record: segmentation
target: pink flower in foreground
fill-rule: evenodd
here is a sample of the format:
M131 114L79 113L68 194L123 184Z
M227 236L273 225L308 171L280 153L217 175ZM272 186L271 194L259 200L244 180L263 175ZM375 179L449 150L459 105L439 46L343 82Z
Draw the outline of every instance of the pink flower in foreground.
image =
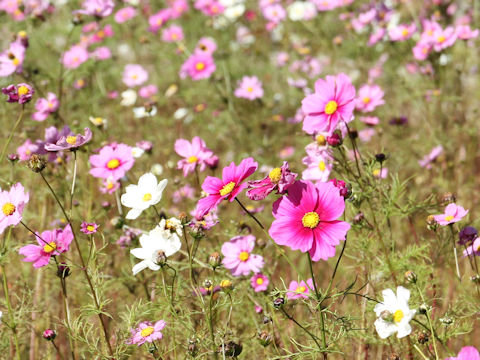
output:
M480 354L476 348L472 346L466 346L468 347L463 347L456 357L450 357L445 360L480 360Z
M250 272L259 273L263 267L264 263L263 257L259 255L251 254L255 245L255 237L252 235L247 235L245 236L237 236L233 238L228 242L225 242L222 246L221 251L224 257L222 261L224 267L231 270L233 276L249 275Z
M125 66L122 80L128 87L132 87L143 84L144 82L148 80L148 74L146 70L140 65L136 64L129 64Z
M234 93L235 96L239 98L243 98L251 100L257 99L262 97L264 93L262 86L262 82L255 76L244 76L239 83L237 88Z
M8 226L15 226L19 224L22 219L22 214L25 206L29 200L29 192L26 193L24 188L19 182L11 187L9 191L4 190L0 192L0 206L1 210L0 217L0 234L2 234Z
M339 191L331 182L314 184L308 181L297 181L288 189L288 195L282 197L273 204L273 214L275 219L269 230L269 234L277 244L288 246L293 250L308 251L313 261L325 260L335 255L335 247L345 238L350 226L347 222L336 220L343 214L345 207L344 198L340 195Z
M173 24L172 25L162 31L162 40L166 42L179 42L183 40L184 38L183 28L177 25Z
M209 159L210 159L214 156L213 151L206 147L205 142L199 137L197 136L193 138L191 144L188 140L182 139L177 139L175 143L175 152L180 156L185 158L177 162L178 169L183 169L183 174L185 178L189 173L193 173L198 165L200 171L203 171L208 163Z
M30 244L23 247L19 250L19 254L26 256L22 261L29 262L33 262L34 268L39 268L48 265L51 256L57 256L69 250L69 247L73 239L73 234L70 225L68 225L63 229L48 230L41 233L41 235L36 234L37 245Z
M456 203L450 203L445 209L445 210L444 214L436 215L434 215L434 219L436 220L438 224L444 226L455 223L461 220L462 220L462 218L466 216L468 212L468 210L466 210L461 206L454 204Z
M163 335L161 331L165 327L166 323L163 319L153 324L149 321L141 322L136 329L131 329L132 336L128 341L127 339L127 344L136 344L138 347L146 342L151 343L155 341L163 338Z
M252 200L262 200L266 198L270 193L276 189L278 194L285 194L289 186L293 184L297 176L297 173L292 173L289 169L288 162L285 160L281 168L273 168L265 178L261 180L249 181L248 186L249 189L246 194Z
M85 222L82 222L80 231L85 234L93 234L97 232L98 225L95 223L88 223L84 221Z
M253 288L255 292L257 292L266 291L269 284L269 280L267 276L264 275L259 273L252 276L250 280L252 288Z
M197 53L212 55L216 51L217 47L216 43L214 39L209 37L202 37L198 42L196 46L194 51Z
M307 280L307 282L303 281L303 280L299 282L295 281L290 282L288 290L286 294L287 295L287 299L292 300L302 298L308 298L308 293L309 295L310 291L314 291L314 288L313 281L311 278Z
M229 166L224 168L222 174L222 179L214 177L207 176L202 185L202 189L209 195L199 200L197 209L199 217L206 214L217 207L219 203L225 199L232 202L241 191L247 187L247 184L242 182L256 171L258 167L258 163L252 158L246 158L237 166L232 162Z
M92 176L105 179L111 179L114 181L118 180L124 176L126 172L132 168L135 160L132 153L132 149L129 145L122 144L116 145L105 145L100 151L98 155L90 155L89 161L92 166L90 173Z
M62 63L66 69L73 69L77 68L82 64L88 60L89 56L88 51L83 47L78 45L74 45L67 51L63 54L62 59Z
M332 133L340 120L347 122L351 121L355 105L355 89L347 75L342 73L336 76L327 76L326 80L320 79L315 82L315 92L309 95L302 100L302 110L306 115L303 126L303 130L309 134L321 132Z
M386 102L383 100L384 92L379 85L364 85L359 89L358 96L356 102L356 108L360 111L365 112L369 112L373 111L376 107L384 104Z
M186 78L188 75L192 80L197 81L203 79L209 78L216 69L216 65L212 56L208 54L194 53L185 61L181 68L180 73L180 78Z
M46 120L49 115L56 112L60 105L59 101L55 94L51 92L47 92L47 98L39 98L35 104L35 108L36 112L32 114L32 119L36 121L42 121Z

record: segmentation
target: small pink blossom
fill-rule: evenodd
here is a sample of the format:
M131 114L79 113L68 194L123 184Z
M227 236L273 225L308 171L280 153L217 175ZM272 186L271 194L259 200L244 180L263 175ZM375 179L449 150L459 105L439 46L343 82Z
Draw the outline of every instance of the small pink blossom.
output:
M85 222L82 222L80 231L85 234L93 234L97 232L98 226L97 224L92 222L90 223L83 221Z
M78 45L74 45L67 51L63 54L62 58L62 62L65 68L70 69L75 69L88 60L89 56L88 51L83 47Z
M152 33L157 33L160 28L169 20L171 19L172 14L171 10L167 8L167 9L160 10L160 11L150 16L148 20L149 22L149 31L154 32Z
M140 88L138 92L139 96L143 97L144 98L151 98L157 94L158 92L158 88L156 85L150 84L151 85L147 85Z
M196 46L194 51L197 53L212 55L216 51L217 47L216 43L214 39L209 37L202 37L198 42Z
M178 169L182 169L185 178L189 173L193 173L198 166L199 171L204 171L206 166L207 166L214 155L213 151L206 147L205 141L197 136L192 139L192 143L184 139L177 139L175 143L175 151L178 155L183 157L184 159L178 161L177 166Z
M166 42L179 42L183 40L184 38L183 28L177 25L173 24L166 28L162 31L162 40Z
M141 65L135 64L129 64L125 66L122 79L125 84L129 87L134 87L142 84L148 80L148 73Z
M112 145L105 145L100 151L98 155L91 155L89 159L91 166L90 174L96 178L111 179L114 181L118 180L124 176L126 172L132 168L135 160L132 153L132 149L130 146L123 144L116 144Z
M358 94L356 101L356 109L362 112L372 112L377 107L384 104L386 102L383 100L384 92L379 85L370 85L366 84L368 85L364 85L359 89Z
M401 24L390 29L388 33L391 41L404 41L410 38L416 31L416 26L413 22L412 24Z
M252 288L253 288L255 292L257 292L266 291L269 284L269 280L267 276L264 275L259 273L252 276L250 280Z
M82 9L75 11L81 14L93 16L98 17L106 17L111 14L113 10L115 5L113 0L84 0L82 4Z
M244 76L239 83L237 88L234 93L235 96L239 98L244 98L250 100L257 99L263 97L264 92L262 86L262 82L255 76Z
M8 49L0 53L0 77L5 77L10 75L16 72L20 73L22 70L22 65L24 61L26 48L19 42L14 42L10 44Z
M311 278L307 280L307 282L303 281L303 280L299 282L295 281L290 282L288 290L286 294L287 295L287 299L291 300L300 299L302 298L307 299L310 292L314 290L313 280Z
M36 101L35 106L35 113L32 114L32 119L36 121L42 122L42 121L46 120L49 115L56 112L60 105L59 101L57 97L54 93L48 92L46 98L40 98Z
M185 61L181 68L180 73L180 77L183 78L189 77L193 80L196 81L209 78L216 70L216 66L213 58L211 55L207 54L194 53Z
M304 180L326 182L328 179L333 168L333 158L329 152L328 148L323 147L319 146L315 143L310 143L306 148L307 156L302 159L303 164L307 165L307 169L302 172L302 179Z
M469 212L462 207L454 203L450 203L445 209L444 214L434 215L434 219L436 220L439 225L444 226L455 223L461 221L467 214Z
M137 13L136 9L130 6L121 9L116 12L114 18L115 21L120 24L125 22L131 19L137 15Z
M140 346L146 342L152 343L156 340L162 339L163 335L161 331L165 327L166 323L163 319L154 324L149 321L145 321L140 323L136 329L130 329L132 336L128 341L127 339L127 344L135 344L138 346Z
M249 275L250 272L259 273L264 264L263 256L252 254L255 244L255 237L252 235L247 235L245 236L237 236L231 239L230 241L223 244L221 250L224 257L222 261L224 267L231 270L233 276Z
M420 160L419 161L419 165L427 169L431 169L432 167L432 163L442 154L444 150L442 145L438 145L432 149L430 153L425 156Z

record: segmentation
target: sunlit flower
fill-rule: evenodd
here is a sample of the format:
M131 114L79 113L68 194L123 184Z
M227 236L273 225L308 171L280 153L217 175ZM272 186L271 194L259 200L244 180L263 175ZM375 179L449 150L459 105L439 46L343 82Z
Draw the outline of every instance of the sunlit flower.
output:
M266 291L269 284L269 280L267 276L264 275L259 273L251 277L250 281L251 285L255 292L257 292Z
M311 278L306 281L306 282L302 280L302 281L299 282L295 281L291 281L289 285L288 291L286 293L288 299L291 300L303 298L308 298L308 294L312 291L314 290L313 280Z
M434 215L434 218L438 224L444 226L455 223L462 220L467 214L469 210L465 210L462 206L452 203L446 206L444 214Z
M252 235L247 235L245 236L236 236L223 244L221 250L224 257L222 261L224 267L231 270L233 276L245 276L250 274L250 272L259 273L263 267L264 263L263 257L255 254L251 254L255 245L255 237Z
M25 191L24 187L19 183L17 183L11 187L9 191L5 190L0 192L0 234L2 234L8 226L15 226L19 224L22 219L22 216L25 205L29 202L29 193Z
M130 146L123 144L105 145L100 151L98 155L90 155L89 160L91 165L90 174L95 177L106 179L118 180L124 176L127 171L131 169L135 161Z
M165 327L166 323L163 319L154 324L148 321L141 322L136 329L130 329L132 336L127 342L127 344L136 344L138 347L147 342L152 344L156 340L162 339L163 335L161 331Z

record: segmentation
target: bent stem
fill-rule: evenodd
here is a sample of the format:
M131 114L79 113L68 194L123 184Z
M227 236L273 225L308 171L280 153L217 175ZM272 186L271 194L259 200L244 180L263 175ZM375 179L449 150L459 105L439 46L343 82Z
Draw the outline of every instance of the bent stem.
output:
M317 339L317 337L302 325L292 316L290 315L281 307L280 309L285 316L290 320L292 321L305 332L310 336L315 343L319 349L319 350L323 352L323 350L320 344Z
M90 290L92 294L96 308L98 312L98 316L102 327L105 339L108 349L110 357L114 358L113 357L113 350L110 343L109 338L108 332L101 313L102 311L100 307L97 295L91 279L88 273L85 261L82 255L77 237L73 226L70 217L68 216L64 207L61 203L52 187L46 179L42 172L40 172L41 177L49 189L62 211L67 221L71 228L74 241L76 249L80 259L83 272L88 284Z
M23 103L22 108L22 109L19 116L12 129L6 142L5 143L0 156L0 163L2 162L5 156L5 154L10 143L17 128L21 121L23 117L25 106Z

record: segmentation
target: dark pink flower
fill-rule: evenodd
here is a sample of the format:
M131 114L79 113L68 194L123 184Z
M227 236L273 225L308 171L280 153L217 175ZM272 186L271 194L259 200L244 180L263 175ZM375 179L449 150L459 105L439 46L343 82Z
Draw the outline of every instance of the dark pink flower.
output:
M265 178L261 180L251 181L248 182L248 187L249 189L246 194L251 200L262 200L266 198L272 191L277 190L277 194L285 194L287 191L289 186L293 184L297 177L297 173L292 173L289 169L288 161L284 161L284 162L281 168L273 168Z
M11 103L15 103L24 104L30 101L32 97L35 92L33 88L29 85L25 83L20 83L16 85L16 86L12 84L6 87L7 88L2 88L2 93L8 96L7 102Z
M82 222L80 231L85 234L93 234L97 232L98 225L95 223L88 223L84 221L85 222Z

